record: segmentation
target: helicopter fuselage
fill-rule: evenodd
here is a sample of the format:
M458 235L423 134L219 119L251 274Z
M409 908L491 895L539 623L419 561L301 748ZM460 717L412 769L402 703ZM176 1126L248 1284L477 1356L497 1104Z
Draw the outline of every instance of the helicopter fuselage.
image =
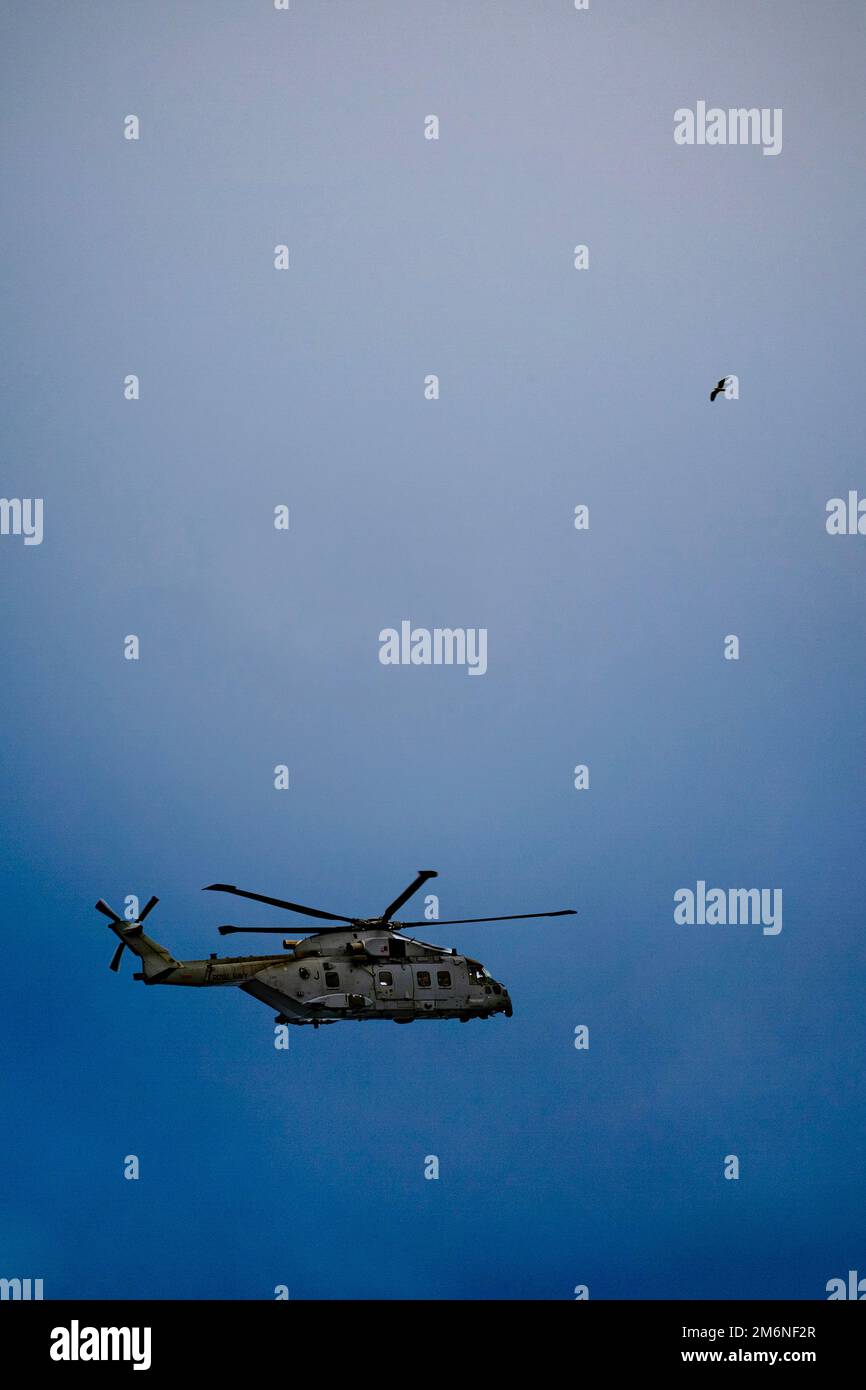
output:
M429 944L400 934L398 921L384 931L379 923L285 941L283 955L228 957L210 956L207 960L178 961L141 933L126 942L143 959L144 969L135 976L146 983L197 987L236 986L277 1011L278 1022L299 1025L382 1019L405 1023L425 1018L455 1018L465 1021L501 1013L510 1018L513 1009L508 991L477 961L450 948ZM155 957L148 948L165 953Z

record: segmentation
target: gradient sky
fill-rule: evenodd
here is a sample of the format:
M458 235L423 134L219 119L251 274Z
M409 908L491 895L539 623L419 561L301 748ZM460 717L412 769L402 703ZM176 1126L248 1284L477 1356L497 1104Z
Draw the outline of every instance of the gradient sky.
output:
M862 438L864 11L859 4L595 1L581 14L566 0L296 0L280 14L265 0L61 0L3 7L3 496L45 498L44 544L1 537L3 769L0 1276L43 1277L46 1297L268 1298L284 1283L293 1298L570 1298L579 1283L595 1298L809 1298L866 1261L864 1180L865 538L826 535L826 500L866 486ZM486 1023L293 1029L288 1054L273 1049L273 1013L235 990L148 990L106 969L115 943L92 902L160 895L147 929L183 958L219 949L219 921L298 922L198 891L215 879L347 913L377 913L421 866L436 868L443 918L576 907L563 921L430 929L418 934L477 954L513 992L515 1016ZM487 627L489 672L382 667L376 637L405 617L422 626ZM674 145L673 111L698 102L784 109L783 152ZM783 889L784 928L675 926L672 894L696 883ZM707 401L722 374L739 375L740 401ZM291 531L273 531L275 504L291 506ZM740 635L741 661L722 660L725 634ZM273 270L273 246L290 245L291 271ZM590 791L572 789L574 764L590 765ZM273 790L274 764L290 765L291 790ZM122 399L128 372L141 375L141 401ZM140 635L141 661L123 660L125 634ZM127 113L141 117L140 142L121 138ZM590 270L572 269L574 244L590 246ZM426 374L440 374L441 400L423 399ZM572 527L575 504L590 506L590 531ZM575 1025L590 1026L590 1051L573 1049ZM440 1181L423 1180L426 1154L439 1155ZM439 142L422 138L428 113L442 122ZM128 1153L142 1162L139 1182L122 1178ZM740 1156L740 1181L721 1176L729 1153Z

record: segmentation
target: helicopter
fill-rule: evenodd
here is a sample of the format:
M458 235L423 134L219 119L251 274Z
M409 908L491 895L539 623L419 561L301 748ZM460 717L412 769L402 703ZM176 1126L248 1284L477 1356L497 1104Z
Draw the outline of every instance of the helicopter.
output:
M390 1020L403 1025L419 1019L488 1019L498 1013L510 1018L514 1012L509 992L480 962L449 947L436 946L403 934L403 929L429 925L426 921L397 921L395 914L437 871L423 869L377 918L348 917L216 882L201 890L229 894L337 925L306 927L307 936L282 940L283 955L220 957L214 953L205 960L181 961L145 934L143 923L160 899L152 896L134 922L120 917L102 898L95 905L119 941L109 968L116 973L125 948L142 961L142 969L132 977L149 985L234 986L277 1011L276 1023L319 1026L340 1021ZM440 926L577 915L572 908L551 912L446 920ZM218 929L221 935L246 933L283 934L283 927L252 927L223 924Z

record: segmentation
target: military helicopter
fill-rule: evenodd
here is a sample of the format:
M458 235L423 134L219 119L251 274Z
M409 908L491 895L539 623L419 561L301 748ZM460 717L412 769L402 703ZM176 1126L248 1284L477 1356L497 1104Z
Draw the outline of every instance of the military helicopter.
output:
M339 1021L392 1020L402 1025L420 1019L487 1019L496 1014L513 1015L510 994L479 961L458 953L455 948L436 946L404 935L402 929L429 925L426 921L397 921L394 914L429 880L438 876L435 870L420 870L414 881L390 903L381 916L367 919L347 917L220 883L210 884L203 891L223 892L336 924L306 929L307 937L282 940L283 955L220 957L213 953L207 960L181 961L145 934L142 925L159 899L151 897L135 922L127 922L101 899L95 904L120 942L109 965L116 973L125 947L141 960L143 968L133 976L148 985L235 986L277 1011L277 1023L318 1026ZM450 919L437 925L506 921L576 914L570 910L467 919ZM249 927L224 924L218 927L221 935L245 933L283 933L280 927Z

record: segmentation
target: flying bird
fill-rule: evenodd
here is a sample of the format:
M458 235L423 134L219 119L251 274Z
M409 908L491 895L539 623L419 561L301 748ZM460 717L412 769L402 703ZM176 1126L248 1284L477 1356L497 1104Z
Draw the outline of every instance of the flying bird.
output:
M718 395L724 392L726 384L727 377L721 378L710 394L710 399L712 403Z

